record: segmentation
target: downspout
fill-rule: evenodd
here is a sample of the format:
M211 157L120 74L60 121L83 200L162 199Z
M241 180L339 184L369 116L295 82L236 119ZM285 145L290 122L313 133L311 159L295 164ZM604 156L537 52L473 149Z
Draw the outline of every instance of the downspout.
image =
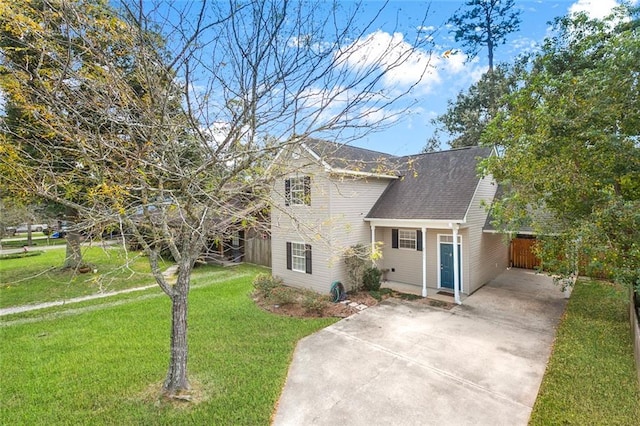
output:
M427 250L426 239L426 233L427 231L425 227L421 227L422 235L422 297L427 297L427 258L426 254Z
M459 305L461 304L460 295L460 286L459 265L460 259L459 259L458 236L458 232L459 224L453 224L453 255L454 277L454 299L455 303Z

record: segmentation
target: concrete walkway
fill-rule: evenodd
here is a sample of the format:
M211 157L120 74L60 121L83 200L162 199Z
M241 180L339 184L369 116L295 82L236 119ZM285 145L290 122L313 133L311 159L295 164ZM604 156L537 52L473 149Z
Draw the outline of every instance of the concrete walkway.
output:
M511 269L466 299L464 304L449 311L409 302L390 300L337 323L301 341L297 346L287 380L274 417L274 425L527 425L546 366L557 324L566 304L566 299L550 278L528 270Z

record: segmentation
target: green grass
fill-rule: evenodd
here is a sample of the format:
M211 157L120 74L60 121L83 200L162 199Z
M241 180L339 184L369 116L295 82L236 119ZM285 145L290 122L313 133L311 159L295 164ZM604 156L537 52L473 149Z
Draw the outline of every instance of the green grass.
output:
M252 278L261 268L242 265L234 268L206 267L195 271L189 304L190 378L202 387L205 401L189 408L177 408L157 403L155 390L164 377L168 360L170 324L170 304L168 298L148 293L145 298L135 295L121 296L119 305L98 305L93 301L84 306L100 309L81 311L68 315L58 308L39 318L30 314L14 316L0 328L0 417L4 424L142 424L164 425L203 424L268 425L284 382L294 346L300 338L332 323L336 319L299 319L275 316L258 309L249 296ZM20 324L20 317L32 321Z
M606 283L582 280L577 282L558 330L553 352L530 420L530 425L637 425L640 418L640 394L634 362L628 315L628 291Z
M147 258L132 252L125 252L121 247L113 247L106 249L99 247L83 247L83 259L96 268L97 273L76 274L72 271L64 271L60 268L63 264L66 252L64 246L59 249L47 250L39 256L0 260L0 308L59 300L103 292L107 292L153 284L156 280L151 276Z

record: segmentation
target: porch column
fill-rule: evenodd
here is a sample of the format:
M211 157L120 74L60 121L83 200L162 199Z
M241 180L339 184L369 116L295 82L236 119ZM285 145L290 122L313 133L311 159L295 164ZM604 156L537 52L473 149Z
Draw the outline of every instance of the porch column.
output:
M372 260L375 266L376 264L376 258L375 254L376 246L375 233L376 229L375 225L371 225L371 250Z
M426 252L427 254L426 235L427 229L424 227L421 228L422 236L422 297L427 297L427 257Z
M456 304L461 304L460 295L460 285L459 267L460 258L459 260L458 237L458 231L459 225L454 223L453 228L453 256L454 278L454 299Z

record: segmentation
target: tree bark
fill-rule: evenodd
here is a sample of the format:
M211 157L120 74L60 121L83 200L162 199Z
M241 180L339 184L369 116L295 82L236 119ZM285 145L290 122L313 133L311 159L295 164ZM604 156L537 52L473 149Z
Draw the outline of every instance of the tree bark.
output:
M66 255L63 267L65 269L77 269L82 265L83 261L81 249L81 236L78 231L66 229ZM68 228L70 221L73 225L77 219L77 211L70 207L65 207L65 214L66 224ZM59 226L59 231L62 232L62 227Z
M79 233L74 231L75 232L68 232L66 236L66 255L64 264L62 268L69 269L75 269L81 266L83 262L81 248L81 237Z
M178 276L171 299L172 301L172 318L170 360L168 371L163 387L163 391L166 396L172 398L179 397L184 392L190 389L187 373L188 350L187 339L187 322L189 285L191 268L181 263Z
M27 237L26 244L27 246L31 246L33 245L32 238L32 222L30 221L28 221L26 227L27 225Z

